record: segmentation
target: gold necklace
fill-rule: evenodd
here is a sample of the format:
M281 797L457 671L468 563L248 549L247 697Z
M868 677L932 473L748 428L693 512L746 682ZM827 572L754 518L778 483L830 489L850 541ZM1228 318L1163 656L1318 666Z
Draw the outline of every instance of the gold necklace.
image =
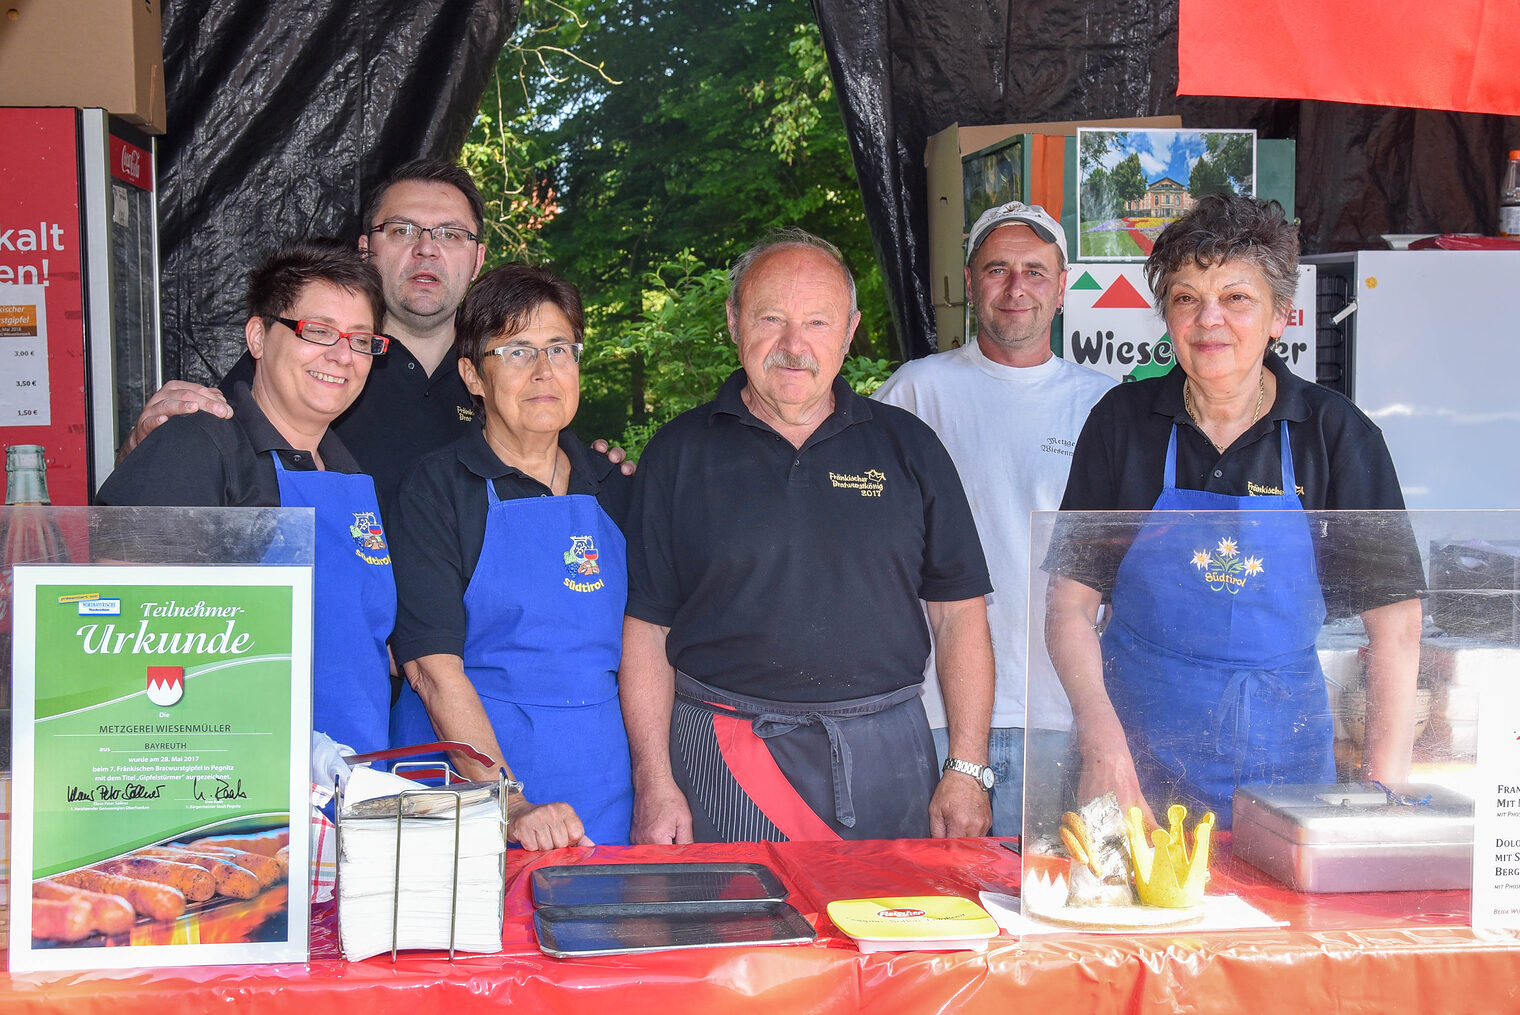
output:
M1190 381L1185 378L1184 387L1184 399L1186 412L1216 451L1223 455L1226 449L1213 440L1204 428L1194 411L1191 396ZM1258 398L1252 418L1246 429L1250 428L1259 420L1264 403L1265 393L1264 371L1259 377L1259 391Z

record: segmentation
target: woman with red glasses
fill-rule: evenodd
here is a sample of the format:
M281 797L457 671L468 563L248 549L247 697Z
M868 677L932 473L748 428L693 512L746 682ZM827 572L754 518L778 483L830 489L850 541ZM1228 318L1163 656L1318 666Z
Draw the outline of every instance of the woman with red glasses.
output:
M390 685L387 641L394 625L396 596L389 552L374 487L330 427L362 391L375 356L384 354L391 340L374 332L385 311L380 276L350 244L323 240L288 244L264 259L249 275L245 337L256 367L252 384L237 384L228 400L236 413L228 420L204 412L175 416L153 431L113 472L97 494L97 503L109 505L312 507L315 511L314 630L313 663L313 728L360 753L383 749L387 742Z

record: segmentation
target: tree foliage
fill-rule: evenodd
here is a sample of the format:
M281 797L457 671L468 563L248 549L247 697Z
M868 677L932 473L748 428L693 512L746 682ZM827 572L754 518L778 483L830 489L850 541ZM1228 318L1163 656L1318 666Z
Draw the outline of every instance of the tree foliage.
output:
M1238 192L1248 192L1253 188L1254 150L1252 135L1240 132L1209 133L1205 138L1206 157L1227 181L1230 188Z
M837 242L857 275L863 316L855 348L871 361L895 353L884 294L821 41L806 2L794 0L527 0L465 152L465 162L481 179L494 216L490 260L524 258L545 262L581 288L587 307L588 346L578 430L589 435L625 435L625 441L710 396L736 363L722 311L726 266L738 253L772 229L796 224Z
M1196 199L1212 194L1230 192L1232 188L1224 171L1206 156L1200 158L1191 168L1189 180L1189 194Z
M1110 175L1110 180L1117 200L1121 203L1137 200L1144 196L1148 186L1138 153L1132 151L1127 157L1115 165Z
M1082 180L1081 202L1083 219L1089 221L1099 221L1109 219L1118 215L1120 210L1115 198L1110 175L1101 165L1096 165Z

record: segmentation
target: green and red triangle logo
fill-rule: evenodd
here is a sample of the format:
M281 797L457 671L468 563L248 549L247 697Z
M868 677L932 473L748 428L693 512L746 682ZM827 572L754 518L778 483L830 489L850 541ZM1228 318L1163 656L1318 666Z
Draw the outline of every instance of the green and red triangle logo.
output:
M1093 304L1093 308L1116 309L1149 309L1152 304L1121 274Z

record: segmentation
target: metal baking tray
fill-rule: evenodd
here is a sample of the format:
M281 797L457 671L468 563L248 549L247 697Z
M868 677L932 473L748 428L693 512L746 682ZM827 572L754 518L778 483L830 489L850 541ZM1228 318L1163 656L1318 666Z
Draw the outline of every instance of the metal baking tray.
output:
M1298 891L1320 893L1460 889L1472 887L1473 807L1471 799L1438 786L1399 784L1388 787L1406 802L1393 802L1381 787L1367 783L1241 787L1235 789L1232 854Z
M690 862L686 863L646 863L563 865L540 868L532 873L531 888L535 906L613 906L629 904L695 904L785 900L789 893L769 867L755 863Z
M534 921L540 948L545 954L559 958L624 954L676 949L809 943L817 932L793 906L779 900L706 904L645 904L597 906L551 906L535 910Z

